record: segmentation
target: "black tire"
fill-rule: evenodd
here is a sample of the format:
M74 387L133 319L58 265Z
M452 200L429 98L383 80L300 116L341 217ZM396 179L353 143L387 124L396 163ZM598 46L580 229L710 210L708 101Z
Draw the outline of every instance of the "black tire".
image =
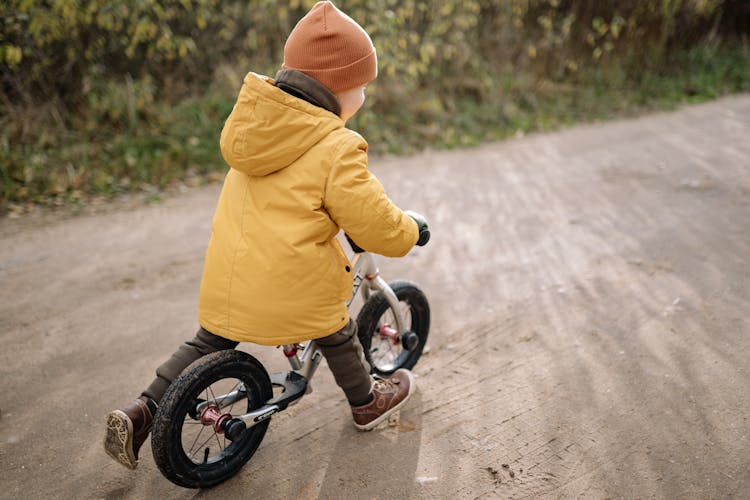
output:
M387 377L400 368L410 369L414 367L422 353L428 336L430 324L430 311L429 304L424 294L415 284L405 281L394 281L389 284L404 307L405 328L415 333L418 342L415 348L410 351L404 348L400 338L385 338L381 333L381 326L393 320L393 313L387 300L381 291L370 296L364 304L357 318L358 336L367 360L370 364L372 373L383 377Z
M185 369L182 373L170 386L163 398L155 415L151 441L154 460L164 476L178 486L190 488L201 488L213 486L224 481L237 473L256 451L266 432L270 418L245 430L238 439L231 441L224 436L215 432L212 426L205 426L192 417L197 402L214 398L216 394L224 394L243 383L246 389L247 397L222 410L236 416L261 407L272 395L272 386L267 372L260 362L247 353L234 350L226 350L213 353L198 360ZM216 445L217 454L210 457L211 447Z

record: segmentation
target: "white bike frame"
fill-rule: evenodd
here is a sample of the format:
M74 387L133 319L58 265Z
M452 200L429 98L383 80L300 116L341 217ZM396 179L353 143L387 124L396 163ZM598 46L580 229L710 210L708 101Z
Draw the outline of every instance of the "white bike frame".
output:
M259 408L236 418L241 419L247 427L254 426L298 401L309 389L309 383L323 358L316 341L309 341L303 346L299 344L283 345L283 350L292 368L290 372L275 373L270 376L272 385L284 387L284 391ZM399 337L405 333L403 313L399 307L399 301L393 290L380 275L372 254L366 252L356 253L351 262L354 274L352 295L347 304L351 315L351 306L357 293L361 291L365 301L373 293L379 291L383 294L390 306L394 316ZM217 397L210 402L220 410L245 397L244 389L240 389ZM203 402L196 407L199 414L210 403Z
M352 268L354 273L352 294L346 306L351 310L351 306L358 292L362 291L363 299L367 300L372 293L380 291L384 296L391 307L396 324L396 328L399 336L405 332L405 322L399 306L399 300L393 290L381 276L371 253L367 252L355 253L352 262ZM313 341L309 341L302 351L301 355L297 356L298 345L287 345L283 346L293 371L310 381L320 361L318 345Z

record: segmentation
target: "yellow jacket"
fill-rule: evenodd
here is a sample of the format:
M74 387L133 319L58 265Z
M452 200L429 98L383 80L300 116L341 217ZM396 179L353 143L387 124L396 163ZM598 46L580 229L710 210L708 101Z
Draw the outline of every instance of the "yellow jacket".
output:
M345 128L342 120L334 114L288 94L275 86L270 78L250 73L246 77L237 101L222 131L220 145L223 156L231 168L226 176L214 217L200 290L199 321L203 328L224 338L267 345L280 345L327 336L342 328L349 320L345 304L352 292L353 278L348 259L336 237L342 228L361 248L391 257L404 256L418 240L417 224L388 199L381 184L367 169L367 143L360 135Z

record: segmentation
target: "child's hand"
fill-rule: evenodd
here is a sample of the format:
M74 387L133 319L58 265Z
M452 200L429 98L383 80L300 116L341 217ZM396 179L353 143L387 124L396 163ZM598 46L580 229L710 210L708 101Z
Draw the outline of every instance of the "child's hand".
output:
M426 218L422 215L416 212L407 209L404 213L411 217L418 225L419 233L419 238L416 244L418 246L422 246L426 245L430 238L430 233L428 225Z

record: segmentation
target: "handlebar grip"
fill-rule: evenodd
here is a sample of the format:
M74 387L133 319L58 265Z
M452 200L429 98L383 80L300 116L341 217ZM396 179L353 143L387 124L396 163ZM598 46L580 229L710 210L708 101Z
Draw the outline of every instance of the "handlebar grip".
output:
M429 242L430 238L430 230L426 227L422 228L420 228L419 237L419 238L416 244L418 246L423 246L427 244Z
M418 240L416 243L417 246L423 246L427 244L430 239L430 232L428 224L426 218L422 215L416 212L407 209L404 213L413 219L416 223L418 227L419 235Z
M363 253L366 251L360 247L350 238L348 234L345 233L345 236L351 247L354 253Z

